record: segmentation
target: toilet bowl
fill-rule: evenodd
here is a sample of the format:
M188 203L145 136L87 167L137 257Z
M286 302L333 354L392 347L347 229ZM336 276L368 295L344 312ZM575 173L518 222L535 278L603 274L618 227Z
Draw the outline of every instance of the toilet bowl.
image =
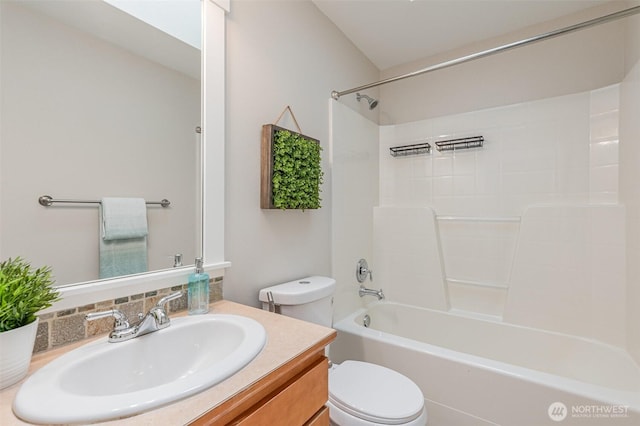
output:
M358 361L349 360L337 365L333 365L329 372L329 400L327 404L330 410L331 424L338 426L358 426L389 425L424 426L427 422L427 413L424 407L424 398L418 386L407 377L395 371L379 365Z
M329 407L331 424L337 426L368 426L385 425L424 426L427 422L427 412L424 406L424 397L418 386L406 376L383 366L361 361L348 360L338 364L333 364L329 371ZM312 276L262 289L258 295L264 309L325 326L331 326L333 298L336 284L335 280L327 277Z

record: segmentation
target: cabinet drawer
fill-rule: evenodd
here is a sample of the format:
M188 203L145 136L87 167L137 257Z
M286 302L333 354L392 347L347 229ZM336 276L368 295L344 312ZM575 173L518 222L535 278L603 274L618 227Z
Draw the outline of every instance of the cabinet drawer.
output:
M313 418L308 421L304 426L329 426L330 422L329 408L325 406L320 410L316 413Z
M315 415L324 405L328 399L328 366L327 359L323 358L317 361L308 369L293 378L277 391L267 397L257 405L255 409L234 423L241 426L252 426L257 425L272 426L281 425L286 426L303 425Z

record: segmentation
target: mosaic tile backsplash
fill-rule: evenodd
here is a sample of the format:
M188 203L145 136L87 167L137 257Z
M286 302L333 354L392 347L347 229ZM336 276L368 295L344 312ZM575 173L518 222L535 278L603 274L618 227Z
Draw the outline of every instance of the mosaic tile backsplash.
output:
M170 314L187 310L187 284L184 284L161 289L98 302L82 306L41 315L33 352L37 353L106 333L112 330L114 322L114 318L106 318L90 321L85 321L85 315L92 312L98 312L115 308L121 311L131 320L135 319L138 313L147 313L162 297L177 291L183 291L182 297L168 303L168 310ZM210 279L210 302L222 300L222 292L223 276Z

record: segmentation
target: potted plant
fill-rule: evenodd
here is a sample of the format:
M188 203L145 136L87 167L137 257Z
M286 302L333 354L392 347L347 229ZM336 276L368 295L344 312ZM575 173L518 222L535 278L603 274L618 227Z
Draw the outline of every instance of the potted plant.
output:
M0 389L7 387L21 380L27 373L29 367L37 330L38 322L37 312L50 306L59 299L59 294L52 286L51 270L48 266L33 270L30 264L18 256L0 263Z

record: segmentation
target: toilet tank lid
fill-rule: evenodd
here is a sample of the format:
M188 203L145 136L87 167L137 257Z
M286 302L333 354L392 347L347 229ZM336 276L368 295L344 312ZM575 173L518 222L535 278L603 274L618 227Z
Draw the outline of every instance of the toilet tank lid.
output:
M281 305L295 305L313 302L332 295L335 289L336 281L332 278L320 276L311 276L262 289L259 293L259 300L263 302L268 302L267 292L271 292L275 303Z

